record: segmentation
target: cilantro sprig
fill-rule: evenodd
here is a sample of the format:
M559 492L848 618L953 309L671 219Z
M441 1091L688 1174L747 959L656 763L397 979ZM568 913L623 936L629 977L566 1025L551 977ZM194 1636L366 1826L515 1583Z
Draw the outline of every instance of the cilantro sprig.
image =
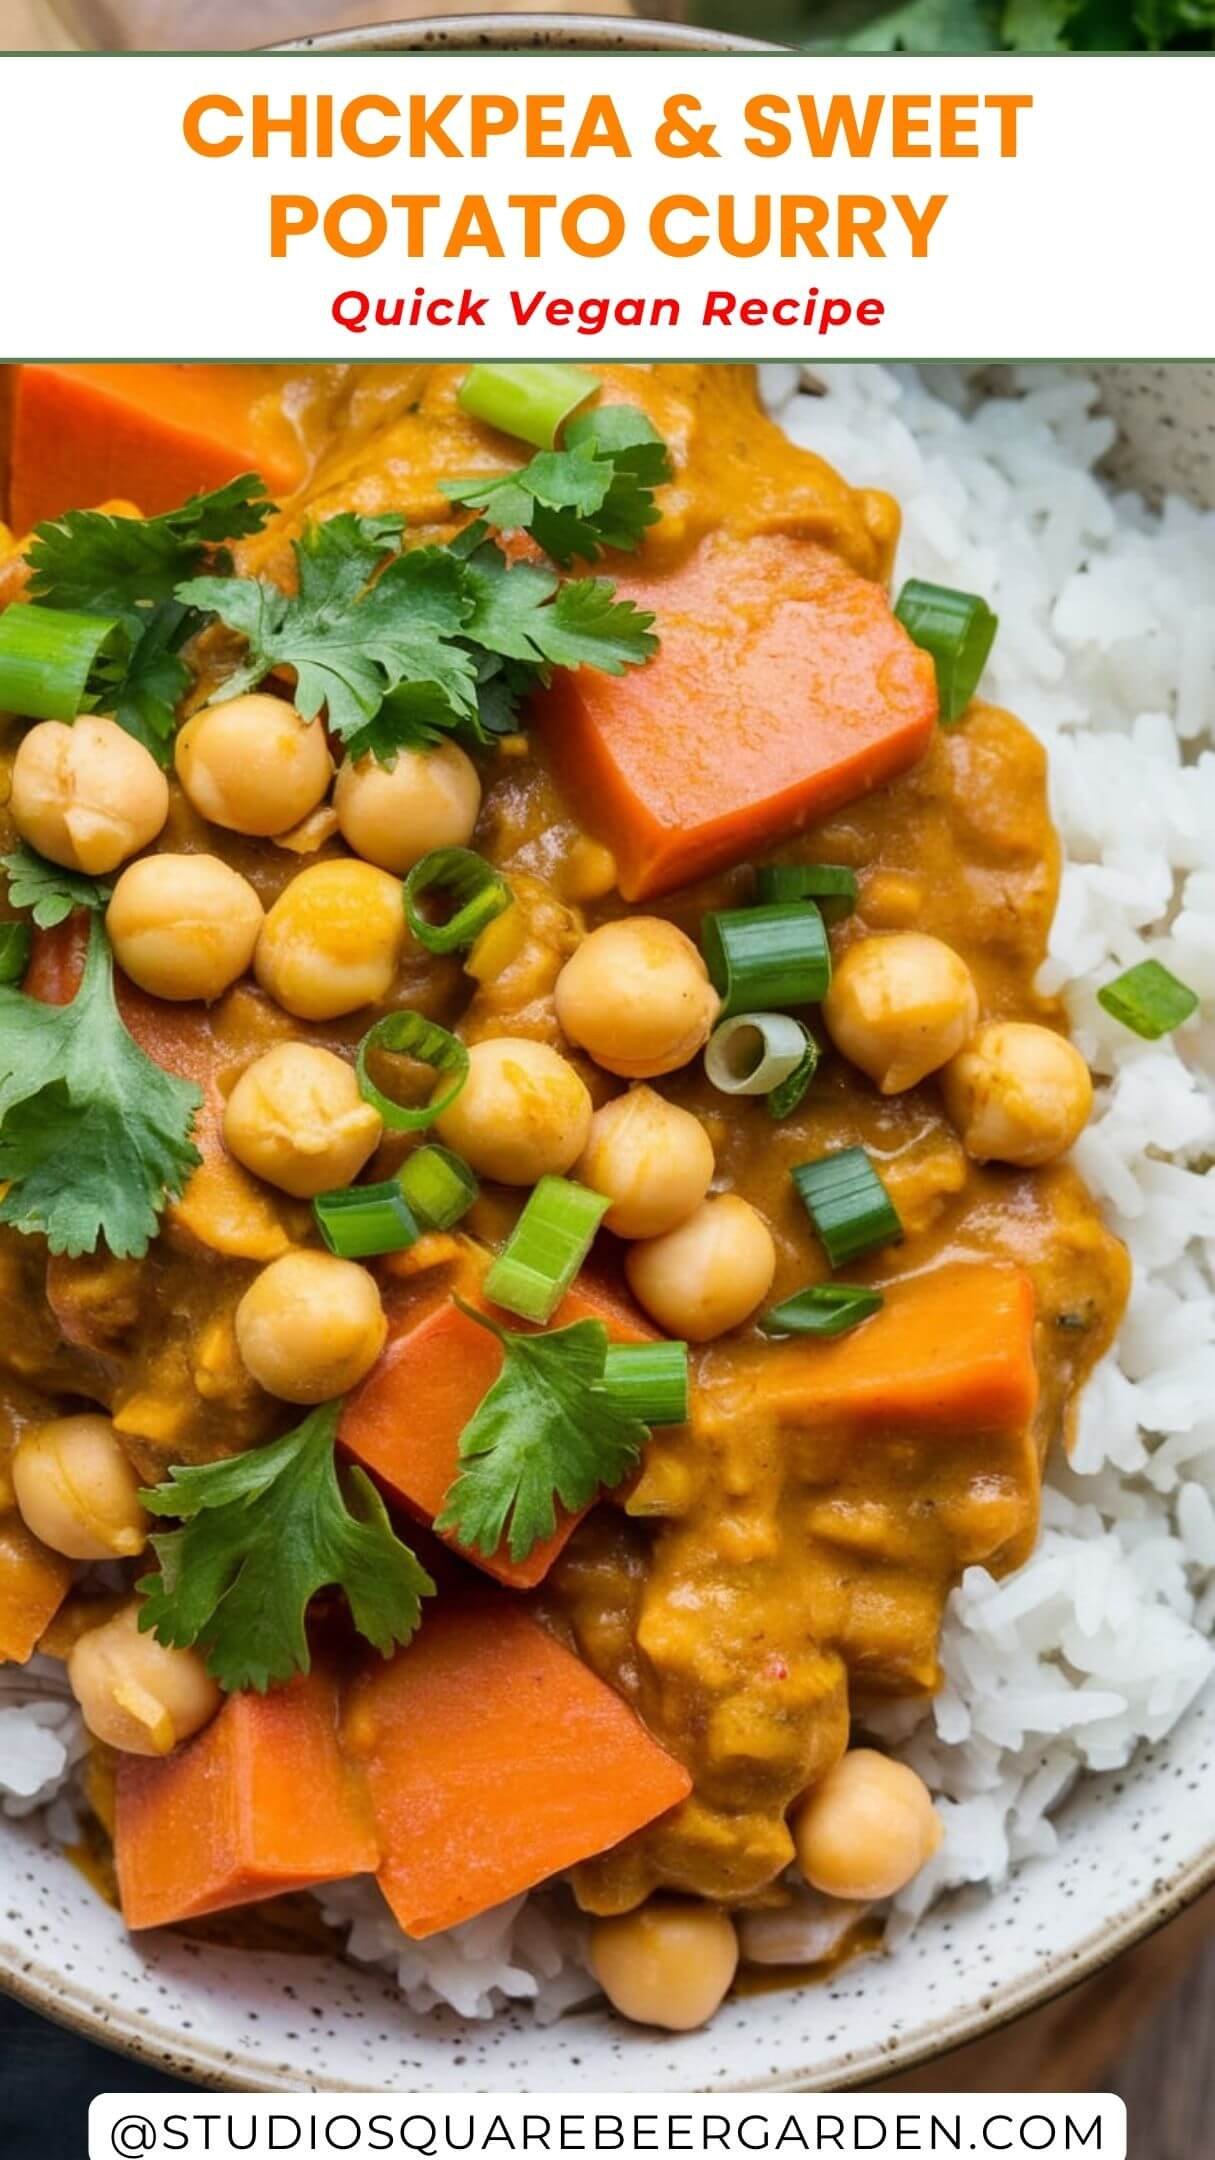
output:
M615 1403L604 1384L609 1338L603 1321L588 1319L536 1335L513 1332L457 1298L461 1311L497 1337L503 1348L503 1369L460 1436L460 1471L447 1493L435 1527L487 1557L497 1552L505 1535L512 1560L521 1561L556 1528L556 1502L571 1513L589 1506L601 1489L613 1489L634 1468L649 1437L649 1428Z
M511 473L441 483L442 491L454 502L475 509L501 530L526 530L555 562L567 568L577 557L594 563L605 550L634 551L660 515L654 500L654 489L673 478L667 447L640 409L620 403L599 408L568 422L563 433L563 449L539 452L527 465Z
M108 659L91 690L90 703L103 702L107 712L165 765L170 761L177 707L192 680L180 650L204 618L174 597L177 586L204 567L231 568L226 543L260 531L273 508L257 475L248 473L209 493L197 495L175 510L152 518L126 518L95 510L75 510L37 526L28 552L30 600L38 606L115 619L124 633L121 657Z
M196 1086L162 1071L137 1045L123 1024L115 999L111 950L100 916L101 891L83 899L77 888L87 882L56 871L40 881L26 869L10 882L9 899L33 907L36 922L55 922L77 904L93 909L83 975L74 999L63 1007L42 1002L9 985L0 985L0 1181L9 1181L0 1205L0 1220L24 1233L45 1235L51 1253L75 1256L94 1250L101 1239L116 1257L141 1257L156 1233L160 1213L201 1159L189 1135L203 1097Z
M24 846L0 859L8 881L7 897L13 907L29 911L39 928L52 929L79 908L99 913L108 905L111 889L108 882L71 871L54 864Z
M277 667L296 670L295 704L307 720L325 708L329 727L354 757L369 753L388 763L401 749L426 747L451 731L479 742L509 726L521 699L556 666L591 666L614 675L645 662L656 648L651 614L615 597L614 586L594 578L563 583L554 570L534 564L510 564L480 524L449 547L424 546L395 553L401 522L342 513L294 541L299 590L292 596L263 580L206 577L178 587L179 602L210 611L247 641L245 659L214 694L225 699L253 687Z
M436 1587L409 1547L397 1538L381 1498L365 1471L353 1466L339 1477L334 1450L341 1403L322 1404L280 1440L219 1463L172 1468L167 1481L141 1495L153 1515L178 1518L182 1526L151 1538L160 1570L136 1584L144 1599L139 1625L169 1647L201 1646L209 1669L224 1690L259 1690L311 1668L305 1617L312 1598L324 1588L341 1590L357 1631L385 1656L411 1639L422 1618L422 1600Z

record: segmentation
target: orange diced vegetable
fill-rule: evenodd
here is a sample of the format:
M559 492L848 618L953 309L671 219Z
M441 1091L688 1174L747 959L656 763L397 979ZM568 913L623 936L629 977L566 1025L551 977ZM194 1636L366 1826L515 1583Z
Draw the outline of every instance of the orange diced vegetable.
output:
M277 370L196 363L132 364L19 365L10 388L9 524L21 534L40 520L118 497L129 498L148 516L174 508L193 493L216 488L244 471L259 470L273 496L288 495L304 477L305 460L279 400Z
M347 1750L365 1769L383 1855L378 1880L398 1921L410 1936L424 1937L482 1912L620 1841L684 1798L692 1784L685 1770L657 1745L621 1698L535 1623L517 1602L489 1589L466 1593L448 1591L428 1613L418 1637L388 1663L368 1666L348 1697L344 1731Z
M372 1371L346 1405L339 1433L344 1444L417 1517L429 1523L438 1514L459 1467L458 1439L501 1370L503 1353L497 1340L448 1299L408 1316ZM557 1328L587 1317L604 1319L613 1341L654 1340L654 1333L620 1294L584 1273L559 1306L550 1325ZM511 1560L505 1543L491 1559L467 1550L450 1534L448 1544L511 1588L530 1588L543 1579L580 1518L558 1509L557 1529L522 1561ZM509 1325L523 1329L527 1324L511 1319Z
M655 895L742 860L877 786L926 752L938 709L933 665L894 618L884 591L821 546L776 534L740 540L720 534L704 542L670 575L617 577L618 594L656 612L660 649L651 663L616 679L587 669L561 673L534 705L559 777L591 829L617 856L622 894L631 901Z
M1033 1349L1034 1292L1028 1275L997 1263L956 1263L886 1288L884 1309L854 1332L827 1343L791 1340L763 1345L750 1368L763 1408L790 1425L933 1429L945 1435L1023 1430L1032 1418L1038 1393Z
M376 1869L380 1854L362 1783L339 1750L337 1690L332 1676L316 1670L266 1694L243 1693L230 1696L213 1722L175 1754L160 1760L123 1756L118 1768L114 1854L123 1914L131 1929L168 1924Z
M26 1527L15 1510L0 1517L0 1663L24 1664L33 1653L38 1641L65 1599L73 1578L72 1562L46 1548Z

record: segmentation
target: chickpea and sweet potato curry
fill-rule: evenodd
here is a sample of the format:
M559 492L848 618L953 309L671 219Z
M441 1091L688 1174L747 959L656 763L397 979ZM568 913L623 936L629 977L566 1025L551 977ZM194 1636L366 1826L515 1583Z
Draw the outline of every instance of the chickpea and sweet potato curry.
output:
M870 1904L895 1894L935 1852L941 1825L916 1774L853 1737L875 1702L932 1693L944 1604L964 1568L1015 1569L1035 1542L1041 1469L1121 1318L1129 1264L1067 1159L1093 1095L1058 1008L1035 991L1059 873L1041 748L1014 718L972 698L996 625L981 599L919 584L887 598L898 513L780 435L743 368L153 369L118 427L112 370L24 370L9 392L14 538L0 573L5 899L0 944L0 1658L61 1657L96 1748L90 1779L129 1926L167 1925L353 1874L374 1874L404 1931L423 1937L560 1876L588 1916L590 1964L624 2016L683 2029L710 2016L735 1978L738 1912L786 1899L799 1876L828 1898ZM287 473L279 506L245 465Z

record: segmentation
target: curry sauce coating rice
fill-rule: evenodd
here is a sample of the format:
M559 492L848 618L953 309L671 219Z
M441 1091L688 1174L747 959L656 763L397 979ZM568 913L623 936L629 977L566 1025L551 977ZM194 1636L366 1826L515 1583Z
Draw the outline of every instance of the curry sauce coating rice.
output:
M1096 1005L1093 987L1119 964L1149 948L1209 994L1213 891L1201 840L1215 825L1215 764L1208 751L1183 778L1175 744L1210 737L1214 635L1198 604L1215 565L1215 521L1172 504L1159 527L1131 503L1119 518L1084 468L1109 439L1083 385L1044 371L1026 371L1020 400L987 402L968 415L960 377L937 378L943 396L918 378L862 369L833 375L828 396L782 404L784 424L854 479L901 495L906 521L900 569L987 593L1004 620L987 690L1026 718L1051 744L1056 816L1071 851L1042 988L1066 992L1077 1041L1105 1085L1077 1159L1136 1258L1138 1285L1118 1355L1089 1383L1073 1471L1054 1459L1039 1550L1026 1568L1001 1585L973 1569L952 1600L942 1647L948 1684L929 1714L901 1708L881 1721L890 1733L921 1717L907 1751L942 1796L942 1849L899 1902L915 1913L950 1881L998 1879L1011 1858L1050 1847L1047 1814L1081 1764L1112 1768L1141 1736L1163 1733L1208 1676L1215 1516L1206 1480L1215 1438L1206 1409L1215 1380L1210 1281L1201 1241L1215 1236L1215 1208L1200 1171L1215 1138L1209 1042L1191 1036L1146 1046L1116 1028ZM560 2002L579 1984L576 1941L538 1898L423 1944L403 1944L370 1889L348 1885L324 1894L328 1912L352 1920L351 1951L395 1965L415 2008L443 1998L480 2015L510 1995ZM14 1711L44 1762L58 1738L53 1697L42 1712ZM789 398L788 372L774 370L769 389ZM1039 535L1036 505L1051 503L1051 528Z

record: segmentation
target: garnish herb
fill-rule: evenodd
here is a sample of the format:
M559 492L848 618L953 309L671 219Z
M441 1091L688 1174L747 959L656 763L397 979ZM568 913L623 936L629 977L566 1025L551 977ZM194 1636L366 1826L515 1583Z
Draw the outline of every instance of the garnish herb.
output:
M822 916L814 902L807 901L706 913L701 926L701 945L710 978L723 999L720 1018L724 1020L736 1014L772 1010L819 1001L824 997L831 983L831 953Z
M880 1176L864 1148L855 1145L793 1168L792 1178L834 1268L888 1243L899 1242L903 1235L902 1223Z
M0 614L0 709L28 719L70 721L83 712L93 710L105 699L107 686L121 679L131 644L123 623L118 618L45 610L23 602L11 602Z
M476 419L543 449L553 447L564 421L599 392L599 379L580 368L558 363L479 363L469 368L457 396L458 405Z
M221 1462L171 1469L168 1480L140 1496L151 1514L181 1518L182 1527L151 1538L161 1570L137 1583L145 1599L139 1625L168 1647L200 1646L212 1674L226 1690L265 1689L311 1668L305 1614L315 1593L329 1587L343 1592L356 1630L384 1656L410 1640L421 1620L421 1602L436 1586L408 1547L398 1539L376 1488L363 1470L352 1466L339 1478L334 1452L340 1403L320 1406L282 1439Z
M775 1336L808 1336L831 1338L850 1331L883 1307L883 1294L879 1289L836 1282L809 1287L770 1309L761 1319L760 1326L765 1333Z
M224 544L261 530L273 507L257 474L246 474L165 514L150 518L121 518L96 510L72 511L36 527L29 551L30 597L38 609L117 620L122 644L109 647L73 710L93 709L99 704L164 764L170 762L177 707L191 680L180 650L204 618L175 598L175 588L207 565L222 571L231 565ZM40 716L26 703L13 708L32 717Z
M815 902L825 922L830 924L845 918L855 910L858 897L858 881L855 873L849 866L829 864L778 864L761 866L757 873L756 894L760 904L778 904L809 900Z
M719 1091L731 1096L768 1096L789 1081L805 1064L808 1037L802 1022L779 1013L739 1013L721 1023L711 1036L704 1053L706 1076Z
M412 936L431 953L448 953L470 947L485 928L514 903L510 887L500 873L474 851L460 846L431 850L414 865L405 880L405 912ZM447 901L451 909L445 920L436 920L426 909L437 897Z
M565 427L562 450L544 449L527 465L512 473L440 483L445 495L478 511L501 530L526 530L557 563L567 566L576 558L594 562L605 549L633 552L660 515L654 501L654 489L673 478L666 446L640 409L616 403L577 417Z
M893 611L915 643L932 656L937 681L940 721L950 726L962 716L974 693L992 648L999 620L982 597L914 579L905 582Z
M369 1029L359 1045L356 1057L356 1072L361 1093L379 1113L387 1129L395 1131L421 1131L429 1126L456 1100L468 1076L470 1062L467 1047L449 1031L415 1011L405 1010L389 1013ZM449 1086L428 1101L414 1105L402 1104L379 1088L368 1071L368 1059L373 1050L403 1056L432 1069L435 1074L449 1077Z
M24 847L0 859L8 880L8 898L11 905L30 912L38 928L50 930L79 908L102 913L108 904L111 888L107 882L74 872L54 864Z
M1144 1040L1160 1040L1193 1014L1199 1007L1199 997L1159 961L1150 959L1134 966L1097 991L1098 1003L1114 1018Z
M32 948L32 935L28 924L5 921L0 924L0 984L20 983L26 971Z
M461 1219L476 1199L480 1188L470 1168L458 1157L439 1146L425 1146L410 1156L395 1177L386 1181L332 1190L318 1195L313 1202L314 1219L328 1249L341 1258L358 1259L405 1250L419 1240L424 1231L448 1229Z
M534 1187L507 1241L485 1278L484 1294L492 1302L536 1324L548 1322L582 1266L610 1203L604 1196L570 1180L556 1176L544 1176Z
M613 1489L633 1469L649 1436L648 1426L612 1396L604 1382L609 1339L603 1322L589 1318L545 1334L515 1334L457 1298L467 1316L496 1336L503 1348L503 1369L460 1436L460 1470L448 1493L435 1527L487 1557L497 1552L506 1535L512 1560L520 1561L556 1530L556 1502L571 1513L587 1507L601 1489Z
M71 1004L47 1005L8 985L0 986L0 1180L10 1181L0 1205L0 1220L24 1233L46 1235L51 1253L78 1256L104 1242L116 1257L142 1257L157 1229L159 1214L201 1159L189 1136L203 1097L197 1086L163 1072L137 1045L121 1021L114 994L112 956L103 925L94 913L81 983Z
M821 1054L819 1044L809 1030L803 1028L805 1040L801 1060L791 1073L774 1088L767 1098L766 1106L771 1119L779 1121L792 1114L801 1103L816 1072Z

